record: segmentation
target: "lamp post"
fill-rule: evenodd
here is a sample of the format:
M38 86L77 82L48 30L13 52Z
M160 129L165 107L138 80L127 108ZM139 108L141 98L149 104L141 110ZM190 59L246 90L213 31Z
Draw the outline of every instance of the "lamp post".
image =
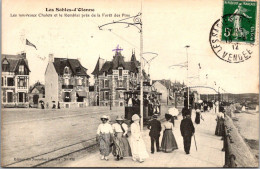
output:
M142 13L138 13L137 15L123 19L104 24L100 26L99 27L100 30L102 30L102 28L108 25L115 24L124 24L128 25L127 27L133 26L137 28L139 30L140 36L140 69L139 73L140 85L140 117L141 115L140 124L141 130L143 130L143 72L142 58L143 52L143 37L142 20ZM129 21L129 19L134 19L131 21Z
M189 68L188 67L189 67L188 58L188 48L191 46L187 45L185 46L186 50L187 60L187 100L188 106L187 104L188 107L187 108L189 109L189 85L188 76L188 72Z

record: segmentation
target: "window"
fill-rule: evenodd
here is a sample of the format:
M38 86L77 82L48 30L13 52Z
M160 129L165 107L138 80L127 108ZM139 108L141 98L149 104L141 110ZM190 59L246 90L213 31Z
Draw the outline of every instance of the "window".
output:
M64 69L64 74L69 74L69 67L66 66Z
M19 92L18 95L18 102L24 102L24 93L23 92Z
M71 98L70 97L70 92L65 92L64 95L64 102L70 102Z
M82 78L78 78L77 81L77 85L80 86L82 85Z
M64 85L69 85L69 78L64 78Z
M26 87L26 82L25 77L19 77L18 80L18 87Z
M119 70L119 76L122 76L122 71L124 70L120 69Z
M4 60L2 64L2 71L4 72L8 72L9 70L9 64L7 60Z
M14 78L7 78L7 86L14 86Z
M76 71L77 73L81 73L81 68L80 67L76 67Z
M24 74L24 65L19 65L19 74Z
M105 92L105 100L109 100L109 92Z
M104 80L104 87L107 88L109 87L109 81L108 80Z
M2 76L1 81L1 86L3 86L3 82L4 78Z
M118 80L118 87L123 87L123 80Z
M7 102L9 103L13 102L13 92L7 92Z

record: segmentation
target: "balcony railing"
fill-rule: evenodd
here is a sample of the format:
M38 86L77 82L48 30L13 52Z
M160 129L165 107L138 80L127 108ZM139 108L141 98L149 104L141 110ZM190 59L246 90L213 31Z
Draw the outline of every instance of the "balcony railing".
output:
M62 85L62 89L73 89L73 85Z

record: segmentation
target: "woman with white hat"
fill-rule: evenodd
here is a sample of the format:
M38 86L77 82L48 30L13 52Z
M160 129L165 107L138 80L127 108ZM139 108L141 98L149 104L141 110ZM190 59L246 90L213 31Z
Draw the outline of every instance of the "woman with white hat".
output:
M139 122L140 121L140 117L136 114L135 113L132 117L133 124L132 122L131 127L131 141L132 159L135 161L139 160L140 163L144 162L144 159L148 158L149 156L147 152L145 144L141 134Z
M101 159L103 160L104 158L107 162L108 161L108 157L111 151L111 146L113 131L112 126L108 123L109 117L105 115L104 114L101 118L102 123L98 126L97 133L97 138L99 143L100 149Z
M112 127L113 128L115 137L114 138L113 155L115 156L117 161L118 161L124 157L128 157L132 155L131 153L131 149L129 143L127 139L128 135L128 128L127 124L124 123L124 119L122 117L118 116L116 119L116 123L113 124Z

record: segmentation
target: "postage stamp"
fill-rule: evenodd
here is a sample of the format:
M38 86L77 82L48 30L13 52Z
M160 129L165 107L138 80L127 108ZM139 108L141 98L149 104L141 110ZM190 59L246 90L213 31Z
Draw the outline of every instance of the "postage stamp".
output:
M242 1L224 0L223 15L222 34L222 36L221 40L224 41L231 40L234 42L239 42L254 43L255 41L256 24L257 2L253 1Z
M209 37L210 45L213 51L217 57L224 61L231 63L238 63L243 62L251 58L254 54L253 47L257 41L256 37L257 29L257 1L242 1L224 0L223 15L215 22L211 28Z

